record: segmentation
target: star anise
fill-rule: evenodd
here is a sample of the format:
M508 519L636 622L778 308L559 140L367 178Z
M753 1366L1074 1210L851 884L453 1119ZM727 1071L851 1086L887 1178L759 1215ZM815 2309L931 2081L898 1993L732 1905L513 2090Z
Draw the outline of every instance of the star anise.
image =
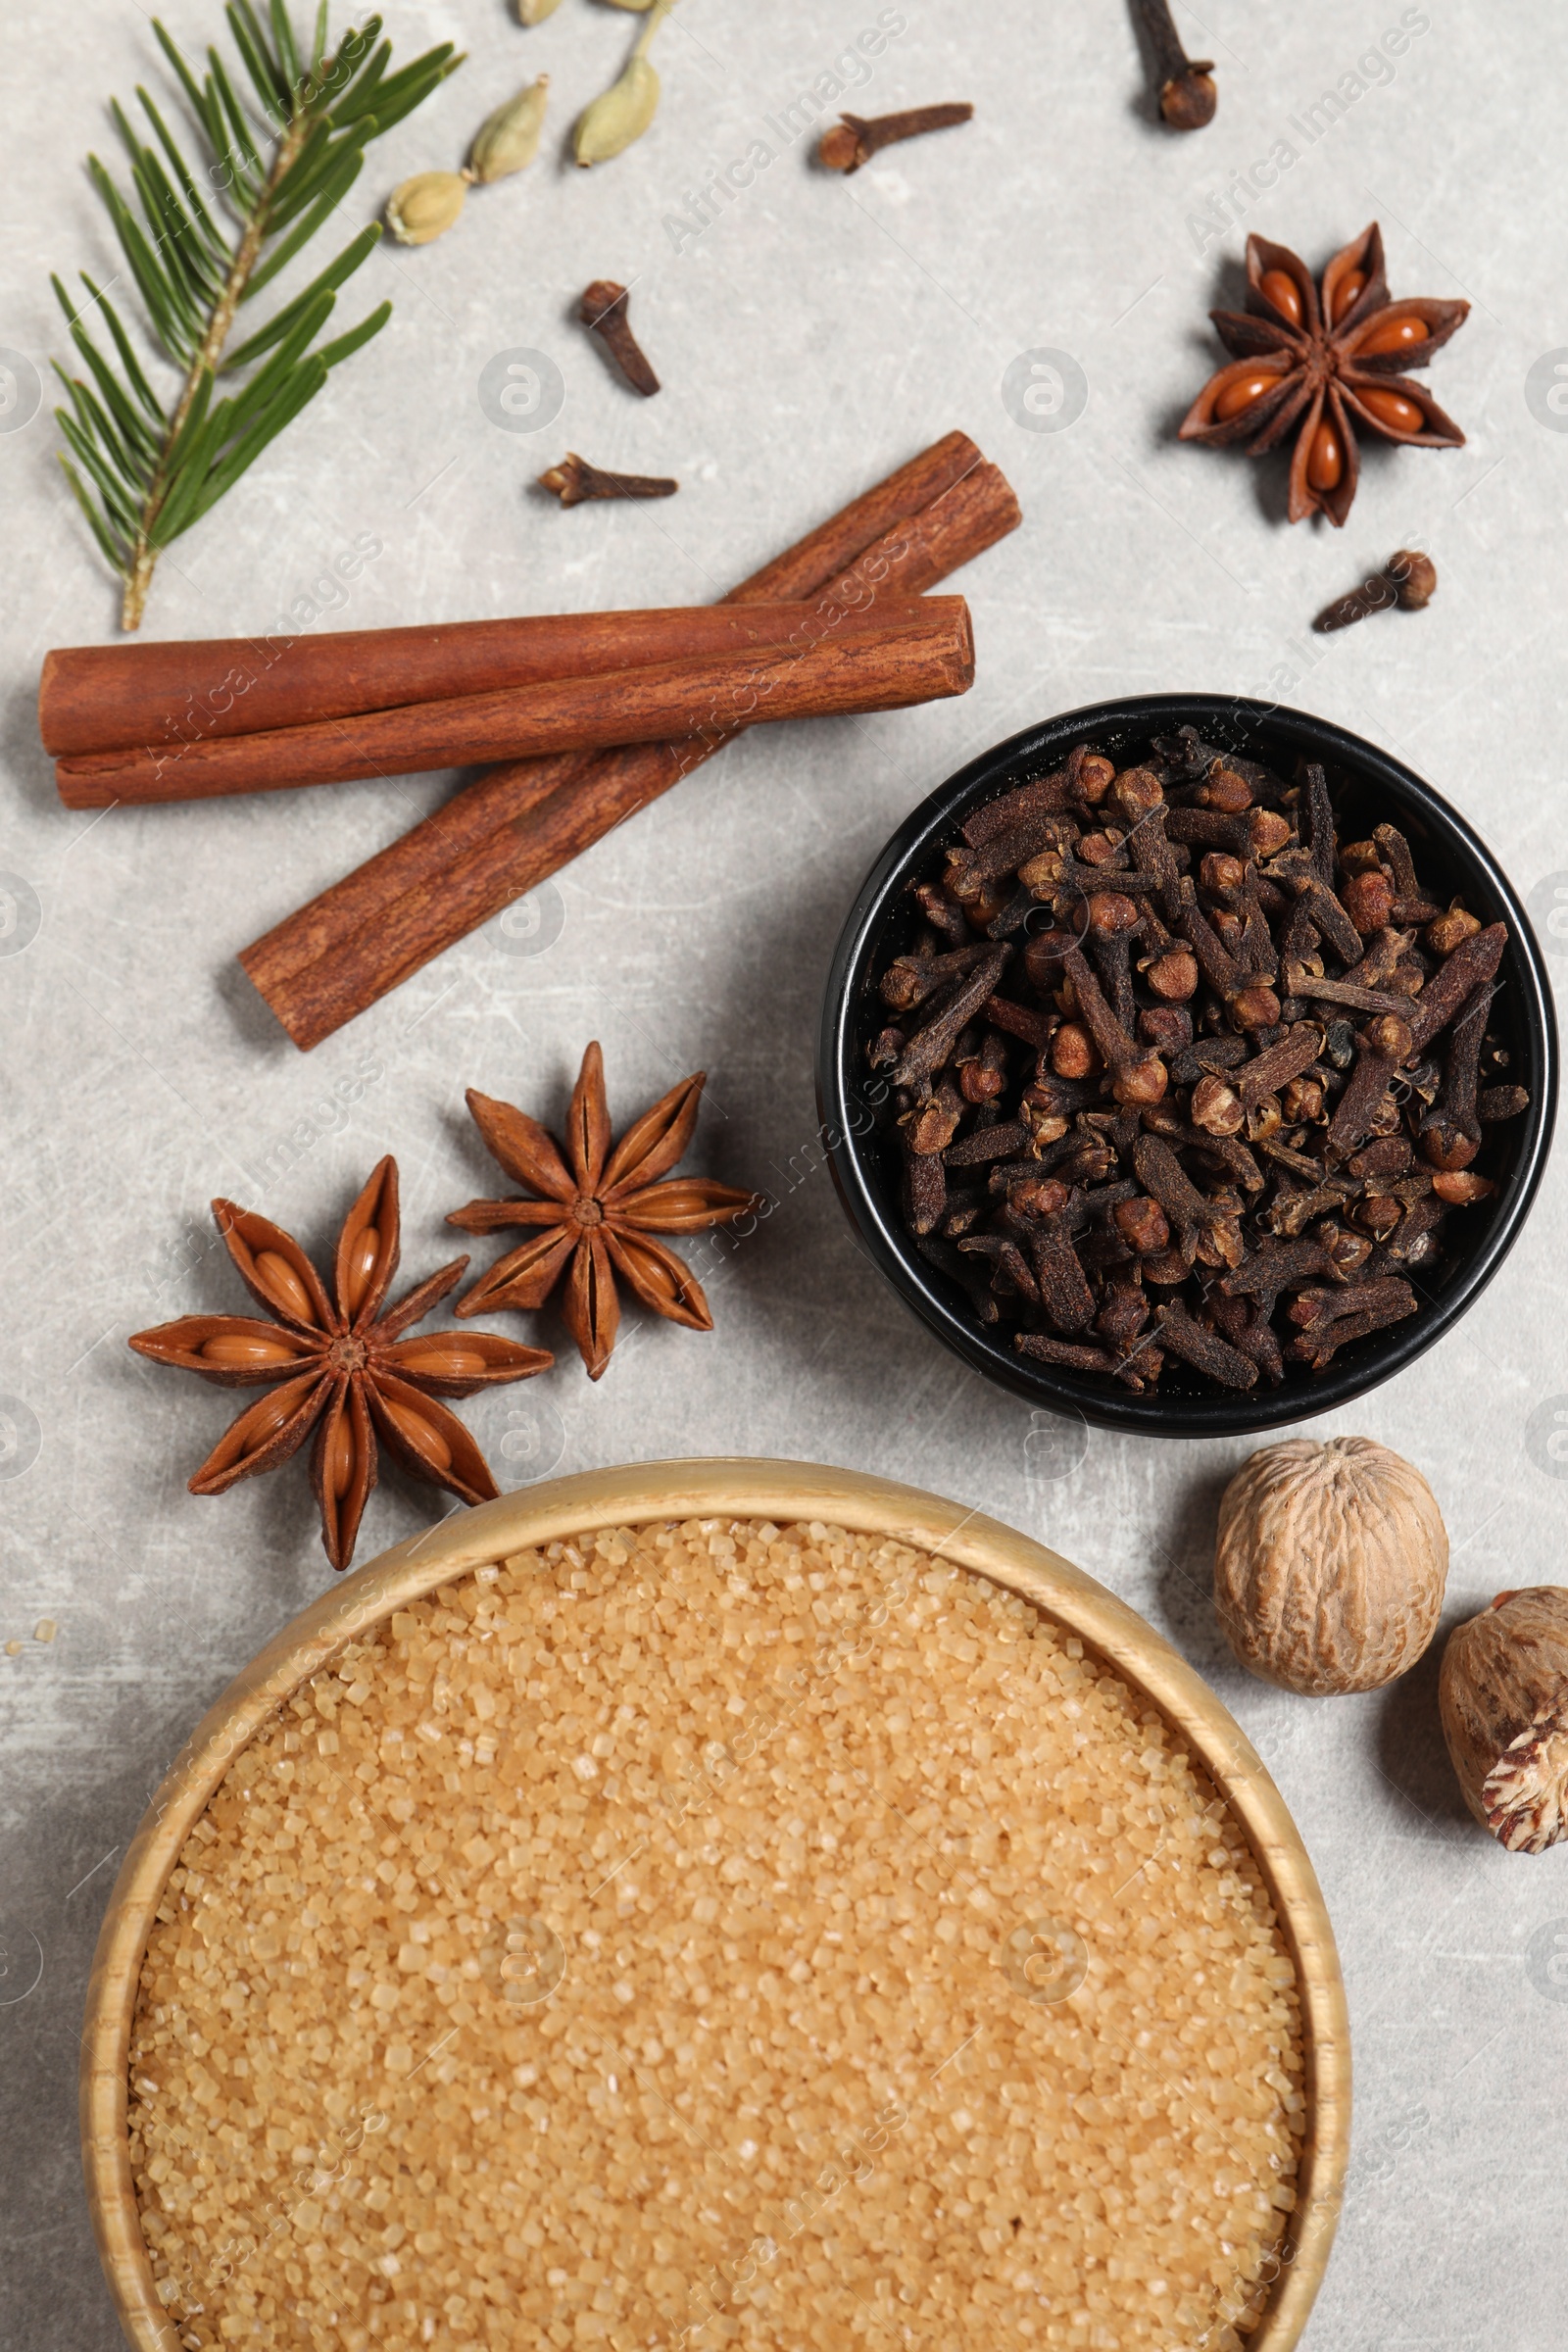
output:
M1293 522L1317 510L1343 525L1359 481L1358 429L1405 446L1434 449L1462 447L1465 436L1425 388L1398 370L1425 366L1468 316L1469 303L1417 297L1390 299L1379 225L1374 223L1330 261L1317 287L1302 261L1288 249L1252 234L1248 242L1249 310L1209 314L1222 343L1237 357L1210 377L1182 423L1180 438L1217 446L1241 444L1259 456L1294 432L1288 517Z
M239 1415L189 1483L191 1493L211 1495L288 1460L315 1430L311 1475L320 1508L324 1548L334 1570L348 1566L367 1500L377 1481L377 1439L409 1472L474 1504L499 1492L470 1432L437 1398L466 1396L546 1370L553 1354L487 1333L439 1332L404 1338L460 1281L469 1260L460 1256L381 1313L401 1250L397 1166L389 1155L375 1169L345 1221L336 1250L332 1298L298 1242L266 1218L221 1199L212 1202L219 1229L245 1285L270 1318L193 1314L130 1338L136 1352L227 1387L267 1386L272 1392Z
M486 1147L507 1173L540 1199L476 1200L447 1221L473 1234L521 1225L542 1230L498 1261L455 1307L460 1316L541 1305L564 1273L567 1282L561 1311L592 1379L600 1379L608 1365L620 1321L614 1276L620 1275L643 1303L667 1319L700 1331L713 1328L705 1294L685 1263L654 1235L694 1232L732 1221L760 1205L757 1196L708 1179L665 1177L684 1153L695 1128L706 1072L684 1078L612 1146L601 1047L589 1044L569 1106L564 1152L544 1128L518 1109L469 1089L466 1100Z

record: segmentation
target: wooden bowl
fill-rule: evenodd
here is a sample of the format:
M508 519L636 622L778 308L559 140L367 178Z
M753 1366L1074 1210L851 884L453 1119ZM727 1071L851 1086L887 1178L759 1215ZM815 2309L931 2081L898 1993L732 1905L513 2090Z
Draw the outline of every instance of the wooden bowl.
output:
M131 2176L127 2129L128 2047L137 1988L154 1916L186 1837L235 1755L282 1701L326 1664L344 1642L458 1576L520 1550L611 1524L718 1517L832 1522L854 1532L895 1537L1011 1589L1081 1640L1160 1711L1210 1776L1247 1833L1298 1971L1302 2010L1307 2122L1286 2256L1250 2343L1251 2352L1286 2352L1298 2342L1329 2258L1349 2149L1350 2069L1347 2008L1335 1943L1322 1894L1298 1833L1260 1759L1221 1702L1187 1663L1129 1607L1063 1558L998 1522L918 1490L850 1472L789 1462L721 1458L640 1464L558 1480L457 1514L348 1576L279 1633L206 1714L165 1779L126 1854L101 1931L87 1995L80 2077L80 2113L87 2196L104 2269L126 2336L138 2352L176 2352L177 2331L156 2295Z

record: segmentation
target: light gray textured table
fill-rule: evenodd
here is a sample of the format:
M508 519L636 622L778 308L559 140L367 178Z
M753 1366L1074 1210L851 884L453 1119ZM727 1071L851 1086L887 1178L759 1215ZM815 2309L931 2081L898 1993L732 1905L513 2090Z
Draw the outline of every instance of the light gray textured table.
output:
M620 1121L694 1066L711 1073L693 1165L780 1196L759 1238L714 1268L712 1336L635 1326L598 1389L575 1364L466 1409L503 1481L664 1454L747 1451L859 1465L958 1496L1039 1535L1124 1594L1209 1675L1262 1749L1304 1832L1338 1926L1356 2037L1356 2159L1337 2254L1307 2339L1315 2351L1561 2352L1568 2296L1568 1854L1507 1858L1461 1815L1435 1722L1435 1656L1385 1694L1314 1703L1268 1690L1230 1664L1206 1596L1216 1494L1248 1446L1076 1441L965 1374L905 1313L851 1243L824 1171L804 1175L821 975L853 890L894 822L965 758L1031 719L1123 691L1223 687L1319 710L1396 750L1475 820L1537 907L1559 975L1567 964L1568 822L1563 813L1561 596L1568 415L1551 404L1568 332L1559 12L1372 0L1211 0L1188 46L1218 57L1218 123L1185 140L1151 124L1125 10L1099 0L909 0L858 108L971 97L978 120L838 181L769 129L879 15L875 0L687 0L659 39L665 102L642 145L591 175L551 155L525 177L474 195L459 232L419 254L382 248L347 292L347 318L390 293L394 323L158 573L150 635L356 625L710 598L950 425L968 428L1017 485L1025 527L958 581L975 609L980 676L967 700L868 721L760 731L307 1059L288 1043L234 965L235 950L441 800L450 777L89 818L61 812L31 712L43 651L114 633L115 600L57 471L50 415L1 414L6 917L1 945L5 1444L0 1681L3 2346L103 2352L118 2341L77 2181L74 2073L81 1995L101 1908L148 1792L197 1715L261 1642L329 1580L299 1471L204 1502L183 1485L225 1422L224 1396L133 1359L125 1334L177 1313L240 1303L206 1216L215 1193L262 1207L319 1250L379 1153L400 1157L411 1275L451 1253L443 1213L492 1183L462 1107L466 1084L557 1116L585 1040L600 1037ZM1284 526L1281 470L1175 446L1173 426L1215 360L1204 312L1233 293L1246 224L1322 260L1377 217L1395 291L1470 297L1473 316L1431 375L1469 445L1433 460L1374 449L1347 530ZM1399 1447L1431 1477L1453 1535L1450 1615L1562 1571L1568 1190L1558 1163L1519 1249L1458 1332L1341 1420ZM46 273L115 266L79 158L113 146L103 102L164 77L138 7L14 0L7 19L0 342L44 372L66 346ZM356 220L407 171L457 162L480 117L534 72L551 72L559 130L618 67L633 21L578 0L527 34L495 4L393 4L399 52L454 35L471 63L369 160ZM1314 640L1310 614L1411 539L1432 550L1443 583L1432 611ZM667 388L637 402L569 318L584 283L636 279L635 317ZM514 348L544 350L564 377L562 415L532 438L495 429L476 395L485 363ZM528 482L570 445L603 464L680 476L677 500L560 512ZM1028 429L1003 402L1008 367L1045 349L1082 368L1088 405L1066 430ZM393 1473L371 1501L361 1559L420 1525L427 1498ZM778 152L700 234L688 192L762 139ZM339 602L315 586L363 533L382 550ZM171 26L192 48L217 35L217 7L172 0ZM1396 61L1378 43L1422 24Z

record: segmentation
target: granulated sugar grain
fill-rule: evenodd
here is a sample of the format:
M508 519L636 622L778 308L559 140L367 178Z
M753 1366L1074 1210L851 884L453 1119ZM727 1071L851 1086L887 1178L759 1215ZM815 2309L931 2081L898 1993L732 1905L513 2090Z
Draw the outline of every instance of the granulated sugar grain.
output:
M131 2045L130 2154L153 2269L179 2344L322 2352L552 2346L1060 2348L1238 2350L1278 2274L1303 2118L1298 1993L1259 1875L1237 1824L1152 1710L1021 1599L915 1549L828 1527L712 1521L606 1531L487 1568L401 1610L298 1691L237 1759L184 1846L149 1941Z

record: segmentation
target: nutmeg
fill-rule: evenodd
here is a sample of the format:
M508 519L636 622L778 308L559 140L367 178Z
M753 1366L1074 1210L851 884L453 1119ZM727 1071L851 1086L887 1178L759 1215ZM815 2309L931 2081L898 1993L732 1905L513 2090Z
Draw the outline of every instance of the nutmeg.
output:
M1478 1821L1509 1851L1540 1853L1568 1837L1568 1588L1547 1586L1500 1592L1487 1610L1455 1629L1446 1644L1440 1678L1440 1708L1446 1740L1465 1800Z
M1422 1475L1395 1452L1367 1438L1348 1437L1323 1443L1300 1438L1269 1446L1251 1456L1229 1484L1221 1503L1215 1566L1215 1605L1241 1663L1265 1681L1311 1695L1378 1689L1412 1666L1433 1639L1441 1611L1447 1570L1448 1539L1434 1495Z

